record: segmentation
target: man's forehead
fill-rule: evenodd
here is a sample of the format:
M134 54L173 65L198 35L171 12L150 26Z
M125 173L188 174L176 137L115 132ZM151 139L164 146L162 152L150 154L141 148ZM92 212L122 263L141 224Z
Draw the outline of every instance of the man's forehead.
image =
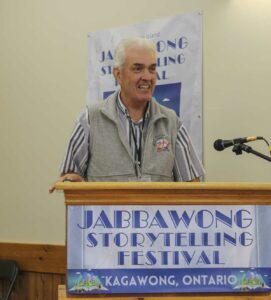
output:
M147 64L141 63L139 63L135 62L131 64L133 65L131 66L142 67L146 66L146 65ZM154 62L147 65L147 66L152 66L156 66L156 62Z
M126 61L129 61L129 63L136 64L141 64L145 65L147 62L148 66L150 64L155 64L156 62L156 54L153 50L149 49L141 48L129 48L131 49L127 49L126 56Z

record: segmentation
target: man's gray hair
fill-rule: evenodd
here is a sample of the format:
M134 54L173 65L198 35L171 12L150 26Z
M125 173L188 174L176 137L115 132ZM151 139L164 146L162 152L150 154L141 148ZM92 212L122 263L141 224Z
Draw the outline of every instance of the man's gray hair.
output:
M114 67L118 68L122 68L125 62L126 56L126 51L131 48L144 49L150 50L154 52L156 55L156 49L154 44L149 40L145 38L135 37L131 38L126 38L121 40L117 46L115 50L114 61Z

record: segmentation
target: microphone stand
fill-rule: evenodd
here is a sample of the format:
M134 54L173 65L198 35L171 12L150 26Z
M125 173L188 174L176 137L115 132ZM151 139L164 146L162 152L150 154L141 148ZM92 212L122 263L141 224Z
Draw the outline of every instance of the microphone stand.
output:
M240 144L236 144L233 148L232 151L235 152L236 155L241 155L242 153L242 151L244 151L248 153L251 153L268 161L271 162L271 157L269 157L259 152L252 149L253 148L245 144L241 143Z

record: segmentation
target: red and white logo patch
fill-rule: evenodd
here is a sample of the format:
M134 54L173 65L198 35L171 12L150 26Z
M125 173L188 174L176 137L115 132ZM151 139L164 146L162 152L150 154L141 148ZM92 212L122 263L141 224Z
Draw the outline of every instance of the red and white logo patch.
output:
M154 145L158 153L159 152L163 151L167 151L169 150L170 142L164 137L159 137L154 140Z

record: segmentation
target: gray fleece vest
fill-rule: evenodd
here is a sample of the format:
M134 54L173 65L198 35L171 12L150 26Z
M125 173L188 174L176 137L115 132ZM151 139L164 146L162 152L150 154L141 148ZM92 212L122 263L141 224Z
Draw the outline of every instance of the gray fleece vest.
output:
M90 144L90 159L87 172L88 177L88 181L117 181L121 182L138 180L136 172L134 160L125 131L120 122L118 114L116 110L116 104L117 92L108 98L108 99L89 109L91 143ZM160 181L173 181L172 173L174 164L175 154L175 147L177 135L177 117L174 111L166 108L160 105L153 99L150 103L150 118L147 130L142 157L141 172L143 177L146 176L155 182Z

